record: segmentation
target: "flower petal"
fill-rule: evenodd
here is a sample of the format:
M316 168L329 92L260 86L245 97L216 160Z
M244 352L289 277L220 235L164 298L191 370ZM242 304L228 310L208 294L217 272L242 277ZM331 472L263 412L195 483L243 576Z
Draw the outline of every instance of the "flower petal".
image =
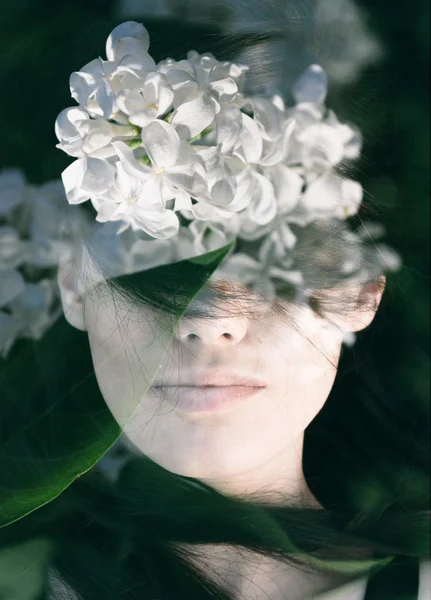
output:
M336 165L343 159L344 153L344 144L338 131L332 127L323 123L319 123L306 129L296 137L302 147L301 150L303 156L303 160L306 165L320 165L326 169Z
M131 272L137 272L150 269L163 264L168 264L174 260L172 243L164 239L142 240L138 239L132 246L130 252Z
M93 205L97 212L96 221L103 223L112 220L117 220L115 217L115 213L118 208L118 204L109 199L105 198L102 196L96 196L91 199Z
M272 267L268 270L272 278L273 277L294 285L296 286L300 286L304 285L304 280L303 275L301 271L286 270L276 267Z
M289 226L286 222L282 222L279 227L279 235L282 242L285 248L290 249L294 248L295 244L296 244L297 238Z
M153 177L143 184L141 192L137 201L137 205L142 209L145 209L154 213L158 213L160 216L165 210L165 204L162 195L162 181L157 177Z
M161 120L157 120L152 122L143 129L141 134L144 147L155 166L159 169L164 168L168 168L174 166L178 159L180 148L180 138L174 127Z
M25 287L25 283L21 274L15 269L0 270L1 283L0 290L0 307L4 306L24 291Z
M62 172L61 176L68 202L71 204L78 204L90 199L90 194L86 191L82 190L81 187L86 167L86 158L80 158L72 163Z
M222 178L214 184L211 190L211 200L216 206L225 207L229 207L235 196L236 192L236 182L234 179L230 180L226 178Z
M283 165L278 165L265 171L274 188L274 191L277 202L279 214L286 214L292 210L299 201L303 185L303 180L301 176L293 170Z
M295 100L297 104L304 103L308 103L323 104L327 95L328 79L326 73L319 65L311 65L296 81L292 89Z
M198 202L192 206L191 211L194 217L200 220L206 221L217 218L216 208L209 204L202 202Z
M146 181L153 176L153 169L149 166L138 163L136 158L132 149L123 142L118 141L112 143L120 159L125 172L130 176Z
M274 189L270 181L265 177L255 172L254 177L255 182L251 201L247 211L250 218L259 225L265 225L272 221L276 215L277 207L274 193Z
M172 104L174 96L174 93L163 74L156 72L152 72L147 75L143 88L143 96L147 105L154 105L156 108L157 115L162 115L168 111Z
M105 119L111 119L114 109L114 93L112 89L110 84L103 80L98 86L95 95L95 99L97 103L100 108L101 114Z
M264 98L254 98L253 101L254 119L260 129L262 138L269 141L276 140L281 136L281 130L283 113L268 99Z
M201 157L197 156L192 147L182 139L180 146L179 158L177 164L166 172L166 179L175 186L187 192L196 200L209 201L208 178L204 167L204 163Z
M23 263L28 256L27 241L20 239L18 231L9 226L0 226L0 272L4 269L13 269Z
M65 141L74 141L81 136L80 135L77 129L78 124L89 119L89 114L77 107L70 107L61 111L58 116L55 123L55 132L57 137L60 142Z
M108 146L112 140L113 136L113 130L110 123L102 119L98 119L96 120L91 120L88 124L88 132L84 139L82 149L86 154L91 156L92 154L97 152L103 148L107 150L106 146Z
M296 124L294 119L289 119L281 126L281 135L279 139L273 141L263 140L263 144L262 155L258 163L265 166L272 166L284 161L284 159L288 156L291 140Z
M140 50L144 52L148 51L150 44L149 34L145 27L141 24L133 21L128 21L119 25L113 29L108 38L106 44L106 55L109 60L114 61L119 59L126 54L132 54L135 52L127 52L130 48L130 42L125 44L119 50L118 46L121 40L127 38L128 40L133 39L138 41Z
M97 158L87 157L86 160L86 166L81 184L81 188L92 195L99 194L104 192L114 184L115 168L105 161Z
M324 177L320 177L308 186L301 198L301 206L305 208L308 213L316 218L330 213L334 213L337 207L340 203L341 197L339 186L335 178Z
M342 214L342 218L350 217L356 214L361 204L363 196L363 188L359 182L349 179L344 179L341 183L342 207L343 212Z
M223 102L229 102L234 99L238 92L238 88L236 82L230 77L226 77L228 78L219 79L211 82L209 86L211 90L215 95L218 101Z
M245 160L246 163L253 164L258 162L262 153L263 143L262 138L258 124L250 117L242 112L242 130L238 140L238 144L235 150L235 153Z
M186 192L182 190L178 189L176 192L174 209L174 213L175 212L183 210L187 210L190 211L192 207L191 199L190 195Z
M262 265L250 256L247 254L238 252L230 256L222 263L220 268L216 270L217 275L226 279L231 279L235 281L240 281L246 284L250 284L258 280L262 272Z
M190 139L201 133L205 129L213 122L215 114L215 108L214 104L208 96L201 91L199 95L192 100L180 105L174 112L170 122L176 129L180 137L184 139Z
M117 55L122 57L118 61L117 65L113 74L117 75L120 73L137 72L142 74L157 70L156 64L153 58L147 52L143 50L139 41L129 38L125 38L118 43L116 51Z
M176 214L170 210L165 210L161 215L152 213L148 213L145 211L138 211L134 217L135 224L141 229L153 237L159 239L167 239L177 235L179 228L179 220Z
M242 113L235 105L222 105L220 110L215 119L217 130L217 144L219 147L221 152L228 153L233 147L237 141L242 129Z
M82 106L86 106L90 94L94 91L96 83L95 76L91 73L86 72L83 70L81 71L72 73L69 79L69 84L72 97ZM100 60L96 60L91 62L100 65Z
M251 174L247 169L237 175L236 180L236 193L234 198L229 206L229 210L233 212L238 212L242 210L248 206L250 202L251 198L251 192L253 188L253 179Z

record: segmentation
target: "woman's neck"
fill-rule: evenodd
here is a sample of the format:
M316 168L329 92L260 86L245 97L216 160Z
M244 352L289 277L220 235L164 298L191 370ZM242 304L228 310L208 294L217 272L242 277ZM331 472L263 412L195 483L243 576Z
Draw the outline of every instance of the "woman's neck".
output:
M295 442L291 443L281 451L264 463L244 473L240 473L226 480L218 479L201 479L206 483L224 494L246 499L255 500L282 506L303 507L318 509L323 508L310 490L304 476L302 462L304 435L302 434Z

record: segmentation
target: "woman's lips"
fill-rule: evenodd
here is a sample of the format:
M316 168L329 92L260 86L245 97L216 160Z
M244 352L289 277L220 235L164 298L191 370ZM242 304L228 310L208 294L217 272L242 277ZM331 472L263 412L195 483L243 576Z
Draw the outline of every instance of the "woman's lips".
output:
M191 372L184 372L178 381L156 381L153 386L153 390L180 410L191 412L213 412L239 403L257 394L266 388L266 383L252 376L218 367L217 369L195 369Z
M164 399L175 405L178 409L189 412L213 412L220 409L232 406L262 391L265 387L260 387L240 385L231 385L227 386L153 386L157 392L162 394Z

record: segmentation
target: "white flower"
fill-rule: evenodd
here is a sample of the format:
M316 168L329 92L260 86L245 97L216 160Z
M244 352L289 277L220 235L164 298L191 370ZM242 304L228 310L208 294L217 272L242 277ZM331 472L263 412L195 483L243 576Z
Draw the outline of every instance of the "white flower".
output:
M18 232L12 226L0 226L0 273L5 269L13 269L23 263L26 259L28 255L28 246L27 242L21 239Z
M38 340L60 315L62 311L59 307L53 310L53 303L56 293L56 281L47 279L43 279L37 283L22 284L20 293L10 300L7 306L8 313L0 311L0 352L5 358L17 338L28 338Z
M256 293L261 294L267 301L273 301L275 297L275 287L269 276L267 267L254 258L247 254L243 253L235 253L227 257L220 265L213 274L211 279L215 280L220 279L230 281L236 281L244 284L248 286Z
M2 284L0 288L0 309L10 302L17 296L23 292L25 285L22 275L15 269L2 269L0 272L1 282Z
M121 24L114 28L107 39L106 46L106 55L108 60L113 62L118 61L126 57L136 57L144 62L148 57L148 52L150 44L150 40L148 32L142 24L133 21L129 21Z
M346 124L339 121L336 115L332 110L328 110L325 119L325 123L334 128L338 135L343 145L343 159L348 160L352 160L357 159L360 155L362 144L362 135L356 126Z
M76 107L71 107L63 110L58 116L55 125L55 129L56 135L60 142L57 147L73 157L82 157L86 155L98 158L106 158L115 155L115 150L111 147L111 142L115 134L113 125L102 119L91 119L87 112Z
M3 169L0 173L0 218L5 216L17 207L24 201L26 192L26 183L24 175L18 169Z
M268 141L276 141L281 137L284 123L286 119L284 109L282 109L274 103L273 99L257 97L251 99L250 102L253 112L253 118L260 130L262 139Z
M332 175L326 175L318 178L308 186L305 192L300 199L300 208L306 211L309 216L309 221L317 219L334 217L343 220L356 214L362 201L363 193L362 186L356 181Z
M314 64L304 71L294 84L292 90L296 104L306 103L323 104L325 101L327 93L328 81L327 75L320 65Z
M160 73L152 72L147 75L143 81L139 78L130 81L135 87L126 90L119 93L117 97L117 104L120 110L127 115L129 122L140 127L144 127L154 120L168 112L172 105L174 94L165 77Z
M132 273L150 269L162 265L169 264L178 259L174 249L174 245L173 240L176 240L181 236L179 235L174 238L166 239L157 239L147 240L137 239L132 245L127 255L126 273Z
M28 228L29 232L29 251L32 264L38 267L44 268L57 266L62 256L72 252L78 238L84 237L90 228L89 219L84 211L74 209L68 205L62 181L55 180L46 183L34 190L31 199L31 209Z
M21 328L21 324L10 312L9 303L13 301L16 297L23 293L25 287L25 283L21 274L14 269L7 269L5 270L0 270L0 277L1 281L0 292L0 355L5 357L16 338ZM7 312L1 310L7 307Z
M62 173L62 179L67 199L70 204L79 204L99 194L102 194L110 188L114 183L115 167L107 162L101 159L86 156L77 160L67 167Z
M242 121L242 126L240 134L234 146L233 151L234 154L239 157L247 164L257 164L261 158L263 147L263 141L260 129L256 121L244 113L241 113Z
M296 206L300 200L304 183L303 179L297 171L282 164L279 164L271 167L262 168L262 173L272 184L274 191L277 207L277 217L281 218L287 216Z
M170 60L164 61L158 64L159 71L165 75L174 92L174 104L175 110L169 122L177 129L180 136L185 139L193 138L211 125L222 104L233 102L243 89L245 67L226 62L219 62L210 54L200 55L196 52L189 52L187 60L177 62Z
M215 115L216 137L216 145L221 154L230 154L234 148L243 129L243 122L242 113L239 108L233 105L226 104L221 106L219 112Z
M115 28L111 33L107 41L106 47L107 61L98 58L85 65L81 70L73 73L70 78L70 86L72 97L93 116L102 116L107 119L111 119L117 110L115 99L116 94L121 88L121 78L126 74L147 73L156 69L154 61L148 53L149 39L147 30L140 24L133 22L126 22Z
M333 111L327 111L322 104L302 103L289 111L289 116L295 120L295 127L290 140L287 158L287 164L296 165L302 165L304 172L320 174L330 170L344 160L350 160L358 158L362 144L362 140L358 130L346 124L340 123Z
M261 295L267 301L272 302L276 299L277 281L280 281L292 286L300 288L304 283L302 275L298 271L273 267L265 262L264 258L260 252L256 260L247 254L239 252L228 256L214 273L212 279L224 279L238 281L247 285L256 293Z
M268 225L276 217L277 211L277 205L273 186L269 179L256 172L253 172L253 186L249 205L240 213L241 222L240 237L247 240L253 240L260 236L262 230L262 226Z
M280 136L273 140L263 139L261 155L259 159L259 164L262 166L273 166L285 162L288 156L292 137L296 126L296 120L292 118L283 120L280 126Z
M154 121L142 129L142 144L149 157L144 160L149 164L137 161L140 157L135 155L132 149L120 142L115 142L114 146L121 160L122 166L126 174L145 183L144 196L163 205L170 200L175 200L174 210L192 210L191 196L196 200L208 201L209 197L204 166L200 158L186 142L181 140L173 127L164 121Z
M228 61L218 61L213 54L209 53L200 54L195 51L190 51L187 56L188 61L194 65L197 79L200 86L210 92L217 99L221 102L229 102L235 99L238 94L243 92L245 83L245 75L250 68L245 65L232 63Z
M251 171L247 166L239 157L223 153L215 146L204 147L199 145L195 153L203 160L205 167L206 179L209 192L209 197L208 202L213 206L229 212L238 212L245 208L250 202L250 197L253 181ZM217 211L210 211L209 207L205 208L201 205L207 199L201 198L201 202L190 209L197 218L207 218L202 215L202 210L208 211L212 214L222 214Z
M344 159L350 159L355 158L359 155L360 143L354 131L350 129L347 125L340 125L334 126L322 121L314 125L297 134L296 139L298 145L297 149L298 151L296 162L302 162L306 170L319 172L328 170L337 165Z
M97 220L101 222L112 221L124 221L125 225L118 232L123 231L126 226L131 226L133 230L141 229L155 238L168 238L174 236L178 231L179 223L178 218L173 211L166 208L162 195L162 181L154 177L145 181L129 175L125 170L124 163L118 161L116 165L117 171L114 185L104 194L93 198L92 202L98 212ZM133 152L126 146L127 151Z
M80 209L73 209L68 205L62 181L52 181L40 186L25 185L25 179L21 172L7 171L13 173L11 181L17 184L15 188L18 192L13 203L13 209L4 215L7 224L0 227L0 354L5 358L17 338L27 338L38 339L60 314L60 304L55 302L58 293L54 270L63 254L72 252L75 235L85 236L89 223L88 219ZM51 269L51 279L47 273L46 269ZM40 279L43 273L44 279Z
M195 220L191 222L188 228L193 237L193 247L197 255L218 249L224 246L235 239L239 231L239 219L238 215L231 215L224 217L217 215L210 221Z

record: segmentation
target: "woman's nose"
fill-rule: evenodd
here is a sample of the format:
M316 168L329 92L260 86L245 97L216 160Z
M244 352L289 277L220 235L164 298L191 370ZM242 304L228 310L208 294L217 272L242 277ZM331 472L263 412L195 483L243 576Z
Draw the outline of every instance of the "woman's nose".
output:
M187 344L200 343L206 345L218 346L233 345L237 344L246 336L248 325L248 319L242 316L217 319L213 317L184 318L178 323L176 337L180 341Z

